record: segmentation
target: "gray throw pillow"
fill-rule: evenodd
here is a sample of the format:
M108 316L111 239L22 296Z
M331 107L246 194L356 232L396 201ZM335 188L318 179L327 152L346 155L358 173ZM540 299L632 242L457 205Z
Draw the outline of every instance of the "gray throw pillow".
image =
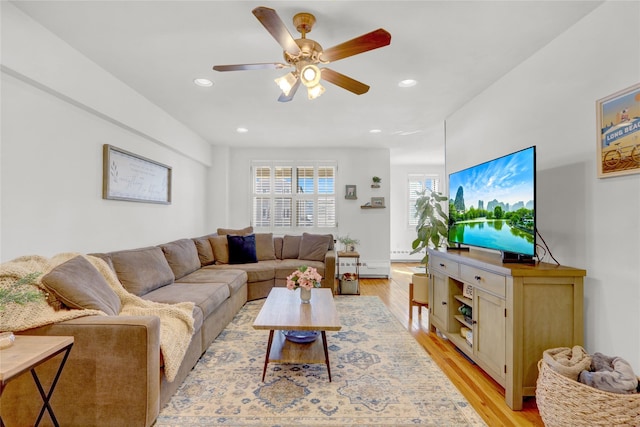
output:
M317 261L324 261L326 254L330 247L331 241L333 240L333 236L329 234L327 235L323 235L303 233L300 244L298 259Z
M298 259L300 243L302 236L295 236L285 235L283 239L282 259Z
M77 309L90 309L99 310L108 315L118 315L121 308L121 300L102 275L88 260L80 255L54 268L42 278L42 285L67 307Z
M177 280L197 270L201 267L200 261L196 247L195 242L191 239L184 238L179 240L160 245L166 259L174 274L176 280Z
M127 291L135 295L140 296L144 295L153 290L169 284L173 283L175 277L162 251L159 247L148 247L136 249L111 252L110 255L118 278Z
M257 257L258 261L269 260L274 260L276 259L274 242L272 233L256 233L255 236L256 247Z

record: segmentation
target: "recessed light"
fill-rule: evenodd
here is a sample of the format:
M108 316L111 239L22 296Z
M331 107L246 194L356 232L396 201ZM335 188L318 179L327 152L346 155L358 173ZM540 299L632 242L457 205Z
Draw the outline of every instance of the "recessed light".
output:
M374 134L380 133L383 132L379 129L372 129L368 132Z
M204 78L197 78L195 79L194 80L194 84L201 87L209 87L213 86L213 82L211 80Z
M416 85L417 83L417 81L413 79L406 79L401 81L400 81L398 85L400 87L411 87Z
M237 133L247 133L248 131L248 129L243 127L239 127L236 129Z

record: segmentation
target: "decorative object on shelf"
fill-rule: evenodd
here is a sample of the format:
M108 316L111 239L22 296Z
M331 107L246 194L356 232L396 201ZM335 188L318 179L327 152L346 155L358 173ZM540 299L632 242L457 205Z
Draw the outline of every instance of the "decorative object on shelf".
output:
M26 275L7 287L0 288L0 312L4 310L5 306L10 303L14 303L22 305L42 299L45 295L37 286L36 282L38 277L43 273L40 272L35 272Z
M3 332L1 333L0 334L0 349L7 348L14 344L15 339L15 335L11 332Z
M338 241L343 244L344 250L346 252L354 252L356 248L356 246L360 243L358 239L352 239L348 234L345 236L341 237L337 237Z
M472 299L473 297L473 286L469 284L465 283L463 285L463 296L466 298Z
M596 101L597 125L597 153L598 177L602 178L636 173L640 173L640 130L640 118L637 113L640 108L640 83L639 83Z
M296 343L310 343L316 340L320 334L319 331L303 331L287 330L283 330L282 332L285 338L289 341Z
M357 194L356 189L357 191L356 185L346 185L345 188L345 199L348 199L353 200L357 199Z
M377 176L373 176L372 179L373 183L371 184L371 188L380 188L381 178Z
M315 287L320 287L322 277L315 268L302 265L290 275L286 278L286 285L288 289L293 290L300 288L300 296L302 303L309 304L311 297L311 289Z
M385 202L384 197L372 197L371 200L371 206L374 207L385 207Z

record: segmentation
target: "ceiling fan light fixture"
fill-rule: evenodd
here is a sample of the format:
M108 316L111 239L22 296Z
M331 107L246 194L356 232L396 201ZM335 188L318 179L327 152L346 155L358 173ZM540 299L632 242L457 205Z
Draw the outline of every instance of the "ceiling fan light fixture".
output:
M318 84L312 87L308 87L308 99L311 100L315 99L322 95L325 91L325 88L320 84Z
M274 80L279 87L281 89L285 96L289 96L289 95L297 80L297 76L292 72L287 74Z
M302 83L309 88L313 88L319 84L321 77L321 70L315 65L311 64L303 67L300 73Z

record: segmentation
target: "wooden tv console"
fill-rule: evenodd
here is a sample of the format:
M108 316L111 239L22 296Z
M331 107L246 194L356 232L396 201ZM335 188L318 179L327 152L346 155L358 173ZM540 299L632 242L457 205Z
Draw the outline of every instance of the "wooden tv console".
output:
M429 319L431 331L438 330L504 388L506 404L513 410L522 410L523 396L535 396L536 381L538 376L537 362L541 359L544 349L583 345L583 280L586 270L546 263L528 264L503 264L499 254L481 250L443 252L429 250ZM465 304L472 309L472 316L465 318L458 309ZM460 333L463 326L472 331L471 345ZM462 295L466 284L467 296Z

